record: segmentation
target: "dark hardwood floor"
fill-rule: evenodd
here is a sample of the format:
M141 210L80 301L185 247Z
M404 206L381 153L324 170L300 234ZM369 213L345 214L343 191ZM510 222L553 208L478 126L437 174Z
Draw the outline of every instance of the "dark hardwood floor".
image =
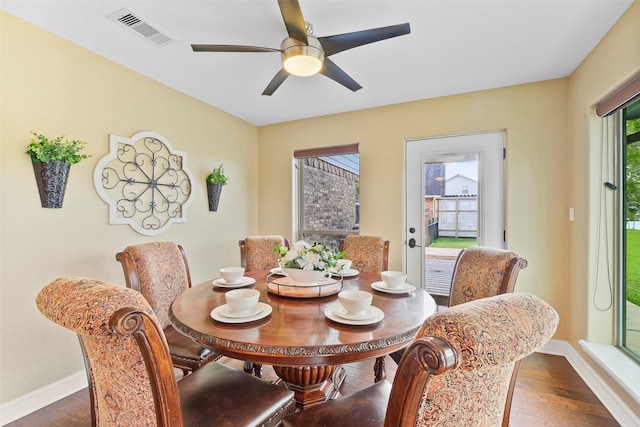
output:
M510 427L563 427L594 426L602 427L620 426L573 369L564 357L535 353L524 359L521 364L513 400L510 423ZM38 426L57 427L84 427L91 426L88 389L84 389L68 397L7 425L7 427L34 427ZM373 383L373 360L345 365L347 376L342 387L343 394L351 393ZM264 379L273 380L277 378L271 367L264 366ZM387 370L391 381L397 365L387 357ZM223 362L242 370L242 362L222 357Z

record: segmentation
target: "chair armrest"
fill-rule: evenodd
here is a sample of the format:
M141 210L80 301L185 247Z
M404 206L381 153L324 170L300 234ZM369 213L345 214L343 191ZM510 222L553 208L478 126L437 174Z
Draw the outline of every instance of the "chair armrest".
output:
M429 336L416 340L407 348L400 362L394 381L385 419L385 427L398 426L414 426L417 419L420 400L414 396L422 394L426 383L430 375L440 375L456 366L458 361L457 353L445 339Z

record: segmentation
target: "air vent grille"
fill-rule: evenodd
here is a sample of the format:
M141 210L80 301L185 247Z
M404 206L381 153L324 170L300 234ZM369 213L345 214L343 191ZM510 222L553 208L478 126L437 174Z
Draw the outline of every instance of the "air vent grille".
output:
M156 46L164 46L174 41L171 37L165 34L138 16L128 9L124 8L107 16L108 19L122 25Z
M131 14L128 14L119 18L118 17L118 21L128 26L132 26L141 22L141 20Z

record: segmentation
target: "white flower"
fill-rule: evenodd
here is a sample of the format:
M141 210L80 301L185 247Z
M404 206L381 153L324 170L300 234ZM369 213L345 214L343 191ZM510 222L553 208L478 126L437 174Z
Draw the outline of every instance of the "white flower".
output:
M325 271L336 266L336 260L344 256L342 253L336 253L322 244L316 243L310 244L302 240L293 244L291 248L287 250L284 246L277 245L274 251L279 254L278 265L282 268L294 268L306 270L312 270Z
M295 243L294 243L291 249L293 251L294 251L299 254L303 253L311 247L307 242L301 240Z
M286 253L285 258L284 256L285 261L291 261L295 260L299 256L297 251L293 250L291 250Z

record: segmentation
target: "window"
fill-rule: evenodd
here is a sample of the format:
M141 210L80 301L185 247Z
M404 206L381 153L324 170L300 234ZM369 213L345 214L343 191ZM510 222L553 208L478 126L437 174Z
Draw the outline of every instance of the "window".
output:
M617 306L619 315L617 341L618 346L636 360L640 361L640 220L639 212L640 208L640 75L636 75L620 88L596 106L596 114L603 118L617 114L619 121L620 136L616 138L618 147L618 175L621 187L621 195L618 199L616 216L619 220L618 237L619 242L616 257L619 261L619 270L617 276L619 280ZM607 182L604 185L612 190L618 189L614 184Z
M621 227L621 252L622 264L620 301L621 299L620 345L639 361L640 359L640 99L622 110L622 142L621 146L622 196L621 212L623 227Z
M297 170L297 238L312 242L321 242L337 250L345 236L351 234L358 234L360 217L359 203L360 203L359 161L358 144L296 151L294 155L296 161L295 166Z

